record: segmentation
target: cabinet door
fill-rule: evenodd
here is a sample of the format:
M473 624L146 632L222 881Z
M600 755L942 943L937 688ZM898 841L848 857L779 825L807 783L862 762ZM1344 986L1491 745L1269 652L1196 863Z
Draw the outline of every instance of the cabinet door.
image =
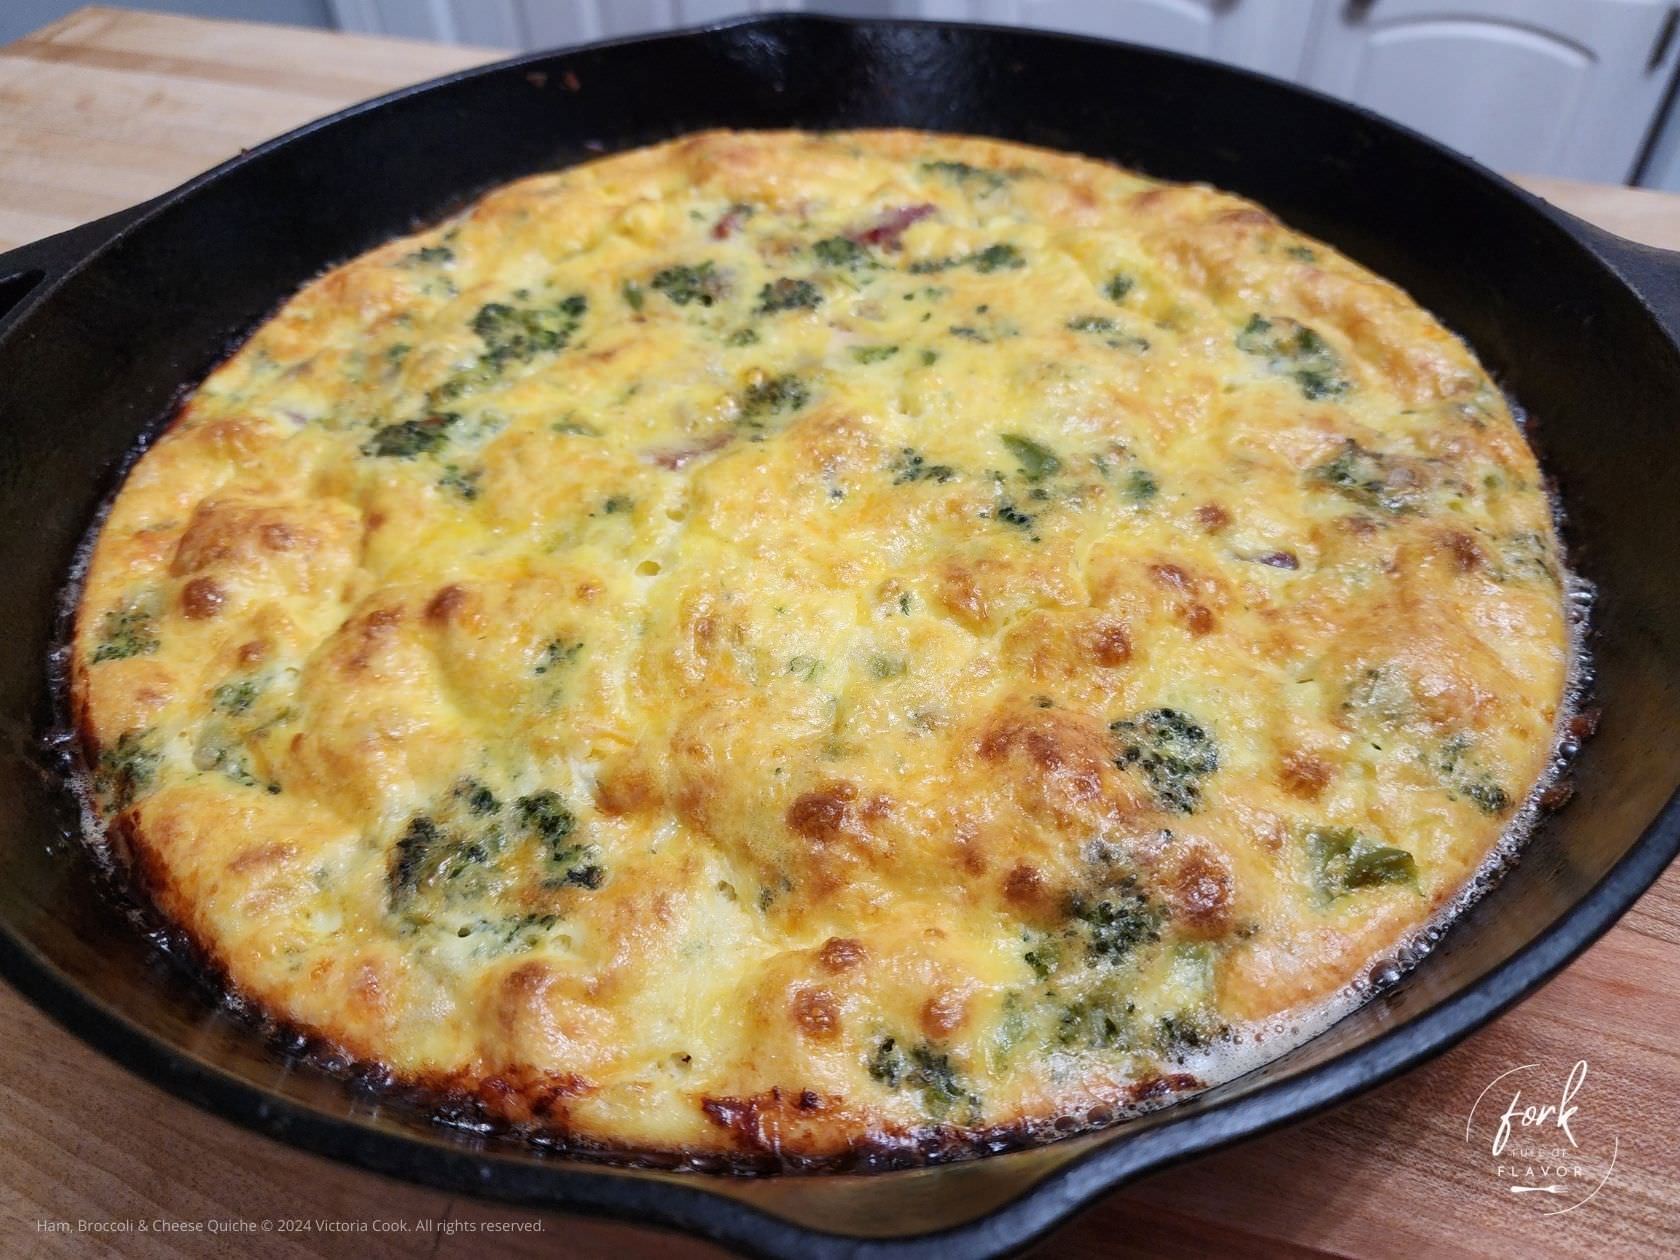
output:
M1500 170L1619 182L1629 177L1674 67L1673 5L1646 0L1324 0L1304 81L1405 123Z
M692 26L774 7L788 9L800 7L796 2L774 6L759 0L512 0L520 14L527 48L545 48ZM452 0L457 7L464 7L470 0Z
M1228 62L1288 79L1299 74L1313 13L1311 0L913 0L908 7L925 17L1013 24L1128 41Z

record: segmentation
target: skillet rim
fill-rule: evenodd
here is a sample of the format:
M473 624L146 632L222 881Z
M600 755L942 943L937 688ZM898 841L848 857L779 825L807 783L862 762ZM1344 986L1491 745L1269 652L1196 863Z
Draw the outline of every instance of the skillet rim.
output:
M970 1221L933 1233L891 1236L843 1235L798 1224L719 1189L710 1177L573 1161L547 1166L474 1151L450 1135L388 1132L284 1098L153 1036L80 986L0 921L0 974L68 1031L141 1077L223 1118L310 1152L438 1188L550 1211L562 1210L672 1229L760 1255L933 1257L961 1247L965 1254L992 1255L1017 1250L1057 1228L1100 1196L1153 1172L1309 1117L1387 1081L1450 1048L1543 984L1610 928L1680 852L1680 792L1674 794L1605 876L1507 959L1454 995L1298 1076L1261 1085L1243 1096L1071 1156L1005 1203ZM12 309L0 314L0 347L26 328L30 311L149 220L243 166L321 130L435 89L579 53L725 31L808 27L960 29L1111 47L1287 89L1419 144L1545 225L1565 247L1582 251L1632 296L1679 351L1680 334L1658 306L1670 305L1628 275L1649 268L1666 291L1680 287L1680 257L1632 244L1565 214L1499 175L1405 127L1323 93L1243 68L1120 41L988 24L915 19L849 18L782 12L753 15L665 32L539 51L474 66L361 101L255 146L139 206L0 255L0 277L44 272ZM926 1174L918 1169L866 1174L872 1178ZM805 1179L817 1184L847 1174L825 1174Z

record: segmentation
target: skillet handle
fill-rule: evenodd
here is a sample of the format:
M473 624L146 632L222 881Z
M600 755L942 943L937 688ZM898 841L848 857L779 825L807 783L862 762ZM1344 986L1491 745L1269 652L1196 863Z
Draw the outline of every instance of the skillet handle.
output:
M1664 249L1628 240L1546 204L1545 208L1568 231L1615 271L1644 302L1656 317L1670 341L1680 347L1680 251Z
M151 209L152 203L146 202L0 254L0 339L41 298L97 251L118 239Z

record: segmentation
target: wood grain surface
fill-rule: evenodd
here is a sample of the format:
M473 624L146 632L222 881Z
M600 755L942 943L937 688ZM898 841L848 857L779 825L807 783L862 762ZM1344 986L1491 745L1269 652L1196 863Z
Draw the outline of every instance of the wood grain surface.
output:
M1242 1255L1298 1257L1659 1256L1680 1254L1680 984L1680 869L1673 869L1612 932L1540 993L1432 1064L1327 1116L1156 1176L1111 1196L1041 1247L1042 1254L1073 1257ZM166 1256L698 1256L718 1253L662 1234L492 1206L387 1180L303 1154L207 1115L132 1077L73 1038L0 985L0 1254ZM89 8L0 51L0 250L150 197L266 138L371 94L495 58L497 52ZM1598 1197L1576 1211L1546 1217L1530 1198L1507 1195L1488 1172L1488 1152L1465 1143L1465 1121L1478 1096L1500 1073L1528 1064L1555 1082L1580 1058L1592 1065L1580 1101L1596 1133L1615 1133L1621 1145L1615 1171ZM1555 204L1633 238L1680 249L1680 198L1633 190L1524 179ZM157 1221L196 1231L225 1220L330 1222L339 1232L227 1234L156 1232Z

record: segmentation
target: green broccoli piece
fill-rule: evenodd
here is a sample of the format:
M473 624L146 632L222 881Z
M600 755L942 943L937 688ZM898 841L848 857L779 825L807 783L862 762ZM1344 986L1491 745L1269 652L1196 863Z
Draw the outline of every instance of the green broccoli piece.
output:
M1090 315L1073 317L1065 323L1068 329L1074 331L1098 333L1112 333L1118 331L1119 326L1112 318Z
M1255 313L1235 339L1237 347L1246 353L1266 359L1270 370L1293 379L1304 397L1311 400L1339 397L1352 389L1351 381L1345 376L1340 358L1316 331L1293 320L1282 317L1267 318Z
M893 485L901 485L924 481L933 481L941 484L951 481L956 475L956 470L948 465L927 463L924 456L912 448L906 447L889 463L888 469L893 475Z
M1135 766L1142 771L1160 808L1189 815L1199 808L1205 779L1217 771L1220 763L1216 743L1204 728L1187 715L1171 708L1156 708L1134 718L1116 721L1109 728L1121 745L1116 764L1122 768Z
M974 166L963 161L939 160L922 163L920 169L924 172L941 175L962 186L978 187L982 195L995 191L1005 186L1012 177L1005 173Z
M481 817L501 813L502 805L488 786L474 779L468 778L460 781L454 788L454 796L463 802L472 815Z
M438 451L448 443L449 429L461 419L456 413L437 413L421 419L406 420L377 428L368 441L361 445L361 453L366 456L410 459Z
M1349 827L1322 826L1311 829L1306 836L1306 847L1315 885L1322 899L1329 902L1358 889L1393 883L1416 883L1416 864L1414 856L1406 850L1376 843Z
M1019 250L1013 245L1005 243L991 245L977 253L969 256L966 262L978 272L987 274L1000 270L1021 268L1025 265L1025 261Z
M454 261L455 256L452 249L444 245L425 246L407 255L401 260L404 265L422 265L433 266L442 265Z
M710 307L726 291L725 277L715 269L714 263L708 260L695 265L676 265L662 269L652 277L651 285L675 304L681 306L697 303L704 307Z
M757 426L765 416L798 410L806 405L810 398L809 390L796 375L784 374L755 381L746 390L739 401L742 421Z
M1132 277L1123 273L1115 273L1105 283L1102 291L1109 300L1116 303L1121 303L1134 288L1135 282Z
M126 808L153 785L161 758L151 730L124 732L115 743L100 750L94 770L94 790L109 809L120 810Z
M481 361L499 373L507 364L527 362L539 354L557 351L568 344L587 310L587 299L581 294L573 294L548 307L518 307L503 303L488 303L478 311L469 325L487 347Z
M98 643L91 657L91 664L152 654L158 650L160 643L155 624L155 614L148 601L130 600L106 612L100 623Z
M213 690L211 700L213 708L218 712L231 716L237 716L249 711L264 688L266 680L249 677L220 684Z
M829 267L848 270L873 269L880 266L866 247L847 237L837 236L817 241L812 246L812 251L820 262Z
M878 1043L869 1061L867 1069L871 1078L892 1089L907 1087L919 1090L925 1111L936 1120L948 1117L959 1103L966 1103L969 1119L978 1114L980 1099L966 1088L959 1073L947 1054L924 1042L905 1052L893 1037L887 1037Z
M802 309L814 309L822 303L822 296L815 284L808 280L789 277L781 277L761 287L758 297L757 313L766 314Z
M1165 914L1129 881L1096 900L1076 896L1069 902L1069 914L1078 923L1085 940L1087 959L1094 963L1116 965L1126 960L1142 945L1159 941Z
M1033 439L1014 433L1000 434L1000 440L1019 464L1023 475L1029 482L1037 482L1053 476L1062 470L1062 461L1050 448Z
M1355 503L1393 515L1403 514L1414 510L1422 494L1419 478L1410 466L1397 458L1368 450L1352 439L1347 439L1338 453L1331 459L1309 470L1309 479L1325 486Z

